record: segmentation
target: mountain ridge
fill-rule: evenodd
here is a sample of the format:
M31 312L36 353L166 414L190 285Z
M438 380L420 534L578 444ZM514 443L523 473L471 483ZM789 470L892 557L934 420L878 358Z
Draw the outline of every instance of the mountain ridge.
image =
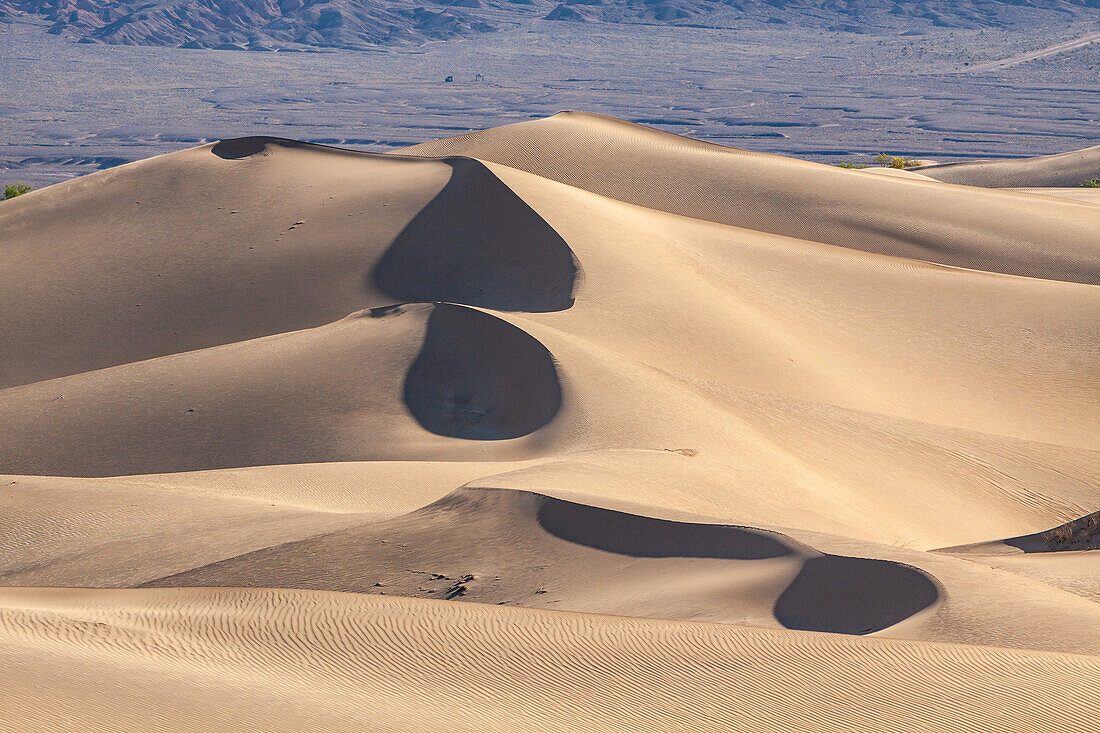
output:
M1032 27L1056 21L1100 20L1100 0L994 0L958 3L947 0L563 0L439 0L419 5L389 0L121 0L0 0L0 21L7 22L40 18L50 23L49 31L81 42L233 50L307 50L319 48L364 48L397 46L469 37L543 20L568 22L647 23L730 28L799 26L820 28L833 32L921 34L933 29L960 29Z

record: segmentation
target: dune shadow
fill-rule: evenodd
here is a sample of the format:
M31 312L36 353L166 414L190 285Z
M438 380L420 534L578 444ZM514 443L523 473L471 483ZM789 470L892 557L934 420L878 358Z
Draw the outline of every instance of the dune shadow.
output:
M573 305L578 268L573 252L557 232L481 162L472 159L456 158L443 161L453 169L448 183L398 234L367 278L366 286L372 286L401 301L443 301L506 311L548 312L567 309Z
M524 436L548 424L559 411L562 401L562 390L552 355L540 342L522 330L494 316L461 306L438 304L429 317L422 348L406 374L403 395L405 404L422 427L439 435L476 440L501 440Z
M1100 549L1100 510L1042 532L1005 539L1004 544L1017 548L1026 553L1036 553L1066 551L1079 551Z
M797 576L779 597L774 608L775 617L784 626L791 629L861 635L879 631L902 621L935 603L939 597L938 586L926 575L917 569L891 561L830 555L808 558Z
M794 548L780 540L778 535L758 530L727 525L690 523L658 519L550 498L545 498L538 509L537 520L543 529L561 539L588 547L625 555L650 558L685 557L748 560L775 558L794 554Z
M302 147L306 144L299 141L282 138L263 136L251 136L221 140L212 147L211 152L224 159L242 159L262 152L270 145L276 145L289 148Z

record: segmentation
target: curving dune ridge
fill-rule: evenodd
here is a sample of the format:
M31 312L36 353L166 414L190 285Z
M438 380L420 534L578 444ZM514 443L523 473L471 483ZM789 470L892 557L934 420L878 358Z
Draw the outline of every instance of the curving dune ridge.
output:
M1058 192L1094 154L881 176L711 145L596 115L568 113L377 155L266 137L228 140L112 169L0 203L0 571L0 651L4 666L0 730L540 730L1090 730L1100 651L1096 537L1100 459L1100 205Z
M933 165L916 169L922 174L940 181L977 186L1004 188L1009 187L1076 187L1085 181L1100 178L1100 145L1088 148L1054 155L1017 160L1009 159Z

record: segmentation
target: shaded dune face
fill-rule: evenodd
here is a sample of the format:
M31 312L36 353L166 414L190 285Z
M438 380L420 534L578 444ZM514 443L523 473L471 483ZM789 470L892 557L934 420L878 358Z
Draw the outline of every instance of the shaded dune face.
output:
M876 632L897 624L934 604L940 596L936 585L925 573L900 563L883 560L818 554L813 550L773 532L726 525L689 523L657 519L544 497L537 514L540 527L561 539L608 552L643 558L704 558L742 560L758 560L809 553L796 577L778 598L773 609L776 620L786 628L858 635Z
M403 393L405 404L423 428L439 435L475 440L496 440L514 438L529 434L549 423L561 408L562 392L552 356L542 344L522 330L497 318L468 308L441 304L436 306L430 317L422 348L407 373Z
M0 218L0 341L13 347L0 350L0 389L331 323L349 312L396 302L449 302L514 311L556 311L571 306L579 270L570 247L545 221L482 164L471 160L384 156L270 137L229 139L69 182L4 206Z
M299 141L282 138L263 136L253 136L249 137L232 138L219 141L210 149L213 154L224 159L240 159L261 153L267 149L269 145L276 145L281 147L290 148L304 147L308 145Z
M794 580L777 600L774 611L777 620L787 628L803 630L850 634L866 634L876 632L898 623L933 605L940 596L935 583L923 572L903 564L884 560L827 555L808 559Z
M318 590L405 595L482 603L555 608L619 615L693 619L702 614L711 621L750 623L858 635L872 633L901 622L938 601L937 585L921 572L898 562L828 555L775 531L729 525L674 521L582 504L531 492L502 489L459 489L434 503L404 515L250 553L149 582L154 587L205 586L298 587Z
M6 427L0 444L0 472L44 475L107 476L293 463L418 457L433 434L476 441L515 438L534 432L552 420L562 404L562 390L551 353L531 336L497 317L462 306L409 304L372 309L321 327L184 353L0 391L0 423Z
M749 560L783 557L795 553L794 544L784 542L779 535L754 529L725 525L688 523L663 520L545 497L538 511L538 523L544 530L564 540L613 553L649 558L684 557Z
M1028 552L1047 552L1100 549L1100 510L1044 532L1005 540L1006 544Z
M937 549L937 552L957 554L995 555L1016 553L1018 551L1025 553L1045 553L1094 550L1100 549L1100 511L1096 511L1045 531L998 540Z
M369 276L369 284L401 301L442 301L507 311L547 312L571 308L578 269L572 250L553 228L490 171L477 160L456 158L444 161L454 170L448 184L402 229Z
M881 254L919 259L951 266L1039 278L1094 284L1100 283L1093 216L1066 203L1021 201L1016 194L990 191L970 192L965 198L949 188L919 181L868 175L809 162L709 144L611 118L585 113L563 113L551 117L425 143L399 151L406 156L467 156L531 173L637 206L718 223ZM1063 246L1048 246L1053 231ZM932 177L940 175L931 168L920 171Z
M238 693L266 715L305 710L286 729L360 728L367 709L377 730L780 730L1043 729L1056 711L1092 700L1060 676L1100 651L1094 552L1023 555L1027 578L986 562L911 549L1052 529L994 543L1002 552L1097 548L1100 513L1055 527L1094 508L1096 453L1087 442L1095 293L1077 281L1097 281L1094 206L944 185L903 172L889 178L721 148L602 118L570 116L442 142L429 158L375 155L268 137L236 138L62 185L0 208L0 250L14 252L0 288L0 398L0 472L52 474L0 480L0 586L101 588L0 593L0 645L19 654L5 682L42 728L118 729L75 717L67 680L94 701L105 678L120 692L119 719L139 730L146 706L124 699L131 679L193 679L199 719ZM939 700L980 704L944 726ZM609 700L632 711L621 725L602 720ZM1041 659L1006 655L1008 646L1066 653ZM516 716L494 719L491 694L506 697ZM1014 694L982 701L989 678ZM712 655L684 643L703 634L715 640ZM998 666L958 672L975 659L993 654ZM554 713L547 701L567 700L577 718ZM469 676L469 662L486 662L487 682ZM155 639L141 615L168 621ZM569 696L589 688L608 693L594 702ZM969 694L936 697L945 680ZM654 721L670 704L679 706L667 726ZM326 717L334 704L347 704L348 718ZM566 681L540 698L544 680Z

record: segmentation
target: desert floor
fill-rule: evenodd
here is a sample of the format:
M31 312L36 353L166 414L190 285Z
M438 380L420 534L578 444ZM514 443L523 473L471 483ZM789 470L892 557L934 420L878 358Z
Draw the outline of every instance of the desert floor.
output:
M0 24L0 182L24 181L37 187L125 163L230 137L268 135L375 152L388 152L462 132L546 117L563 110L586 110L725 145L828 162L868 162L880 152L944 161L1051 154L1097 144L1100 121L1100 43L1066 47L1100 33L1097 23L1068 23L1018 29L931 29L920 35L859 34L785 26L742 29L529 20L518 26L502 16L499 31L456 41L358 51L331 49L313 53L263 53L74 43L46 32L46 25Z

